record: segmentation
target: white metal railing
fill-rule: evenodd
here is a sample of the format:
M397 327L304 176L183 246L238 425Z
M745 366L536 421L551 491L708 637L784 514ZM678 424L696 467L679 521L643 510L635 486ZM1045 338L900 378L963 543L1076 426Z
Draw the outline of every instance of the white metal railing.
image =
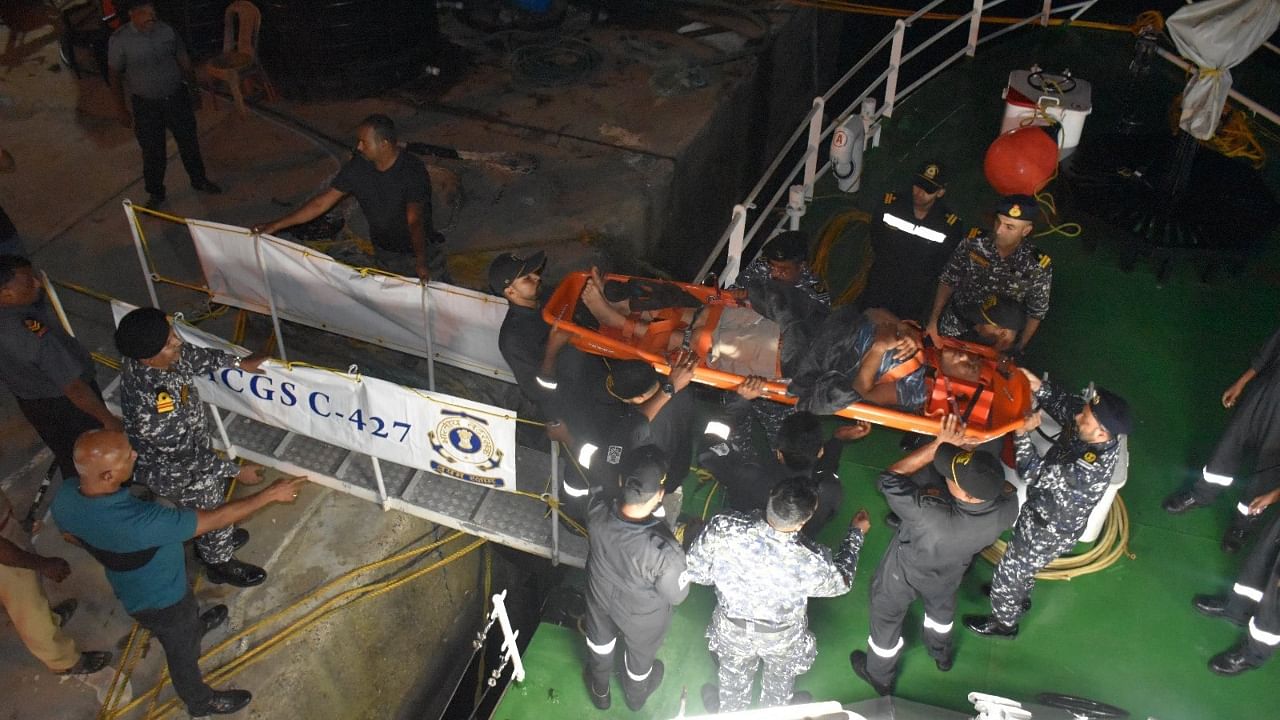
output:
M981 36L981 15L1007 0L974 0L972 9L904 53L905 32L915 21L945 0L934 0L906 18L895 21L893 29L882 38L827 91L815 99L812 107L744 200L734 206L729 224L700 268L693 281L702 283L727 247L729 256L721 276L722 285L731 282L743 261L742 254L755 238L784 195L798 179L803 183L795 186L806 201L812 200L814 186L831 168L830 160L818 167L817 162L822 144L855 110L860 111L866 130L866 143L878 146L880 120L891 116L896 105L928 81L964 56L973 57L978 46L1035 22L1042 26L1048 25L1051 15L1071 13L1070 20L1076 20L1099 0L1086 0L1053 8L1053 0L1044 0L1041 10L1036 14ZM901 67L946 35L967 24L967 44L905 87L898 88ZM890 51L886 67L847 107L824 126L826 103L887 47ZM808 137L804 153L786 176L777 179L776 173L806 132ZM1256 113L1279 125L1280 116L1232 89L1231 96ZM770 228L775 231L790 220L794 226L804 209L793 206ZM763 208L757 205L758 198L772 180L779 185ZM1162 49L1160 56L1187 69L1186 62ZM877 111L872 95L883 85L883 102ZM750 213L755 213L755 220L746 228Z

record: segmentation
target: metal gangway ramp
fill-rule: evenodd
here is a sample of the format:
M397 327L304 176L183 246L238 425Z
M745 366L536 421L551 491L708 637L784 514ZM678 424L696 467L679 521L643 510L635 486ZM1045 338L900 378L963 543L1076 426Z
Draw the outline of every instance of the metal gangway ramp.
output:
M558 460L549 453L517 445L516 462L518 493L498 490L383 460L375 463L370 456L342 448L293 431L220 409L205 403L209 426L223 428L230 447L222 439L223 432L211 433L216 449L295 475L307 475L312 482L380 505L385 510L396 510L538 556L580 568L585 566L589 546L585 537L563 530L549 500L558 500ZM108 408L120 414L118 377L103 392Z

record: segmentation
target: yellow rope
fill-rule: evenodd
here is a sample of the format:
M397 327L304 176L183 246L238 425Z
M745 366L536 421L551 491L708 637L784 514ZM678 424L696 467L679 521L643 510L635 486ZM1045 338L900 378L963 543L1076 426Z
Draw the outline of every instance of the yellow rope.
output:
M1056 201L1051 193L1044 191L1036 194L1035 198L1042 209L1048 224L1045 230L1035 234L1034 237L1042 237L1056 234L1069 238L1079 237L1083 231L1082 226L1077 222L1056 223L1058 212L1056 208ZM1058 175L1056 167L1054 173L1044 186L1048 186Z
M711 501L719 487L718 481L714 481L708 494L702 511L701 518L705 521L708 515L710 505Z
M1254 134L1252 125L1245 113L1236 108L1229 108L1224 111L1226 117L1212 138L1202 143L1228 158L1241 158L1249 161L1253 168L1258 170L1262 169L1266 161L1266 152Z
M1070 580L1076 577L1101 571L1125 557L1132 560L1137 557L1128 551L1129 523L1127 508L1120 495L1116 495L1099 540L1084 554L1057 558L1034 576L1040 580ZM998 564L1003 557L1008 544L1002 540L998 540L982 551L981 556L993 564Z
M911 16L915 11L910 10L848 2L841 0L786 0L792 5L850 13L885 17L904 18ZM1070 25L1074 27L1133 33L1137 35L1145 23L1158 25L1157 32L1163 29L1163 19L1157 11L1145 11L1138 16L1138 20L1129 25L1090 21L1050 18L1048 22L1050 26ZM1023 18L983 15L980 22L984 24L1011 25L1023 22L1028 18ZM962 14L929 12L922 15L917 19L935 21L953 21L961 18ZM1155 15L1155 20L1149 17Z
M811 267L830 288L829 274L832 250L843 235L847 227L854 223L870 224L870 214L860 210L849 210L835 216L825 224L820 233L820 237ZM832 305L837 306L849 303L859 295L865 287L868 270L873 259L870 244L863 244L862 256L855 261L860 269L839 297L833 300Z
M437 562L403 576L373 583L347 590L323 602L252 649L223 666L205 675L206 682L225 680L295 633L335 610L349 607L357 602L379 595L447 564L485 544L486 540L478 539L466 547ZM467 537L464 533L455 531L443 538L418 548L411 549L353 569L333 579L287 606L254 623L216 645L201 656L201 660L207 660L263 627L273 622L339 584L364 573L430 552L457 539ZM103 717L109 720L119 717L157 696L167 681L167 673L158 684L123 707ZM157 708L162 715L173 709L179 702L175 699ZM343 605L337 605L350 598L355 598Z

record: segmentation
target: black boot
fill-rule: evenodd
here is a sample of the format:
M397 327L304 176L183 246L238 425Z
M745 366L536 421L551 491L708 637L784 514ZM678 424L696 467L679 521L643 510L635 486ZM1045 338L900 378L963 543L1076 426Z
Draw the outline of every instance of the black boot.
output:
M1010 639L1016 638L1019 628L1017 624L1011 626L1002 624L991 615L969 615L964 618L965 627L980 635Z
M881 696L891 695L893 690L892 685L883 685L872 678L867 668L867 656L865 652L861 650L854 650L850 656L850 663L855 674L869 685Z
M1255 663L1246 657L1242 646L1238 646L1218 654L1211 659L1208 664L1210 670L1220 675L1231 676L1237 675L1249 670L1259 667L1259 663Z
M216 584L230 584L237 587L252 587L260 584L266 579L266 572L262 568L232 558L226 562L206 565L206 575L209 581Z
M629 691L624 683L624 698L627 706L634 712L640 711L650 695L655 691L662 681L664 673L664 666L661 660L654 660L648 677L634 689Z
M606 684L603 689L598 688L593 681L592 677L589 670L584 670L583 677L593 704L598 710L606 710L610 708L611 704L611 694L610 687Z
M243 690L228 690L217 692L204 702L196 706L188 706L188 714L193 718L198 718L213 714L218 715L235 713L244 708L252 699L251 692Z
M1162 503L1163 510L1171 514L1179 514L1196 508L1204 506L1208 504L1199 500L1191 490L1180 490L1166 497Z

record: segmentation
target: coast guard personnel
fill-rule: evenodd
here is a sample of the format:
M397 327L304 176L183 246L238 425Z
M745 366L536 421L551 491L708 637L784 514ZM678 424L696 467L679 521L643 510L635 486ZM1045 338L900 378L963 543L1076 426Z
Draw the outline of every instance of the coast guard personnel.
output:
M1222 406L1235 409L1199 479L1190 488L1173 493L1163 503L1164 510L1174 514L1211 504L1216 497L1233 484L1246 458L1252 456L1256 470L1249 479L1237 505L1232 522L1222 541L1224 552L1237 552L1257 516L1250 513L1250 504L1261 495L1280 484L1280 369L1280 330L1277 330L1253 359L1249 367L1222 395Z
M757 667L763 662L760 707L785 705L795 700L794 678L810 669L816 656L815 638L807 626L807 597L830 597L847 593L853 582L860 548L870 525L866 510L857 511L833 561L829 549L810 543L799 532L817 508L818 497L811 481L798 476L781 481L771 490L765 515L730 512L713 517L688 554L688 580L716 588L717 604L707 631L709 649L719 657L718 685L703 685L702 703L710 712L745 710L751 703L751 690Z
M1027 495L1004 556L997 568L990 591L993 614L988 616L971 615L964 618L965 626L979 634L1013 639L1017 635L1019 617L1026 612L1035 574L1060 555L1072 548L1080 537L1093 510L1111 482L1119 447L1119 436L1131 433L1132 421L1128 403L1116 394L1090 386L1082 396L1071 396L1022 367L1040 407L1014 435L1018 475L1027 481ZM1046 412L1064 428L1058 442L1040 457L1028 434L1039 426L1042 412Z
M867 279L867 285L856 301L862 309L879 307L887 309L903 319L922 321L928 316L930 298L945 264L960 241L960 219L940 201L946 193L944 170L938 162L932 160L924 162L913 177L909 194L885 193L882 208L872 227L870 238L874 258Z
M1001 461L986 452L963 450L964 427L956 416L945 417L938 437L902 458L879 476L878 484L890 507L901 520L871 583L869 652L854 651L850 658L855 673L882 695L893 693L899 656L904 644L901 631L906 611L918 596L924 604L923 642L940 671L949 671L953 663L952 631L956 591L975 554L992 543L1018 516L1017 496L1005 482ZM946 490L931 484L921 487L915 478L932 479L934 470L944 478Z
M93 362L87 350L65 331L50 303L44 298L40 280L28 259L13 255L0 255L0 380L13 394L22 413L52 452L64 478L76 476L73 449L76 438L85 431L96 428L123 429L123 425L105 406L96 382Z
M141 308L131 311L121 321L115 333L115 342L124 359L122 368L121 399L125 429L138 457L135 479L182 508L210 510L223 506L229 478L236 477L238 482L249 485L261 482L260 466L249 462L241 466L216 454L212 449L203 406L193 376L232 367L254 373L267 356L258 353L242 359L226 352L184 344L172 330L164 313L156 308ZM266 576L264 569L237 560L232 554L248 540L248 531L229 524L196 537L195 548L210 581L244 588L262 583Z
M1052 278L1051 258L1026 239L1034 227L1033 215L1037 208L1036 199L1025 195L1011 195L1001 199L996 208L996 221L992 234L980 233L976 228L955 249L941 274L926 329L935 339L942 335L957 337L963 332L963 326L956 314L955 307L979 304L991 294L1006 297L1024 305L1026 321L1013 350L1015 354L1023 351L1048 311Z
M1211 617L1220 617L1247 628L1246 635L1233 647L1214 656L1209 662L1210 671L1223 675L1235 675L1261 666L1275 653L1280 644L1280 515L1275 515L1263 535L1247 557L1230 595L1196 595L1194 605L1199 612ZM1257 515L1280 499L1280 487L1254 499L1250 505L1250 513Z
M663 679L664 664L655 658L668 629L675 607L688 596L684 553L667 524L652 514L663 500L668 460L657 446L647 445L628 453L620 472L621 497L617 501L606 499L618 494L595 493L590 504L588 525L589 539L586 635L589 656L584 676L593 704L602 711L611 707L610 678L614 671L614 650L620 635L624 642L622 686L626 705L637 712Z

